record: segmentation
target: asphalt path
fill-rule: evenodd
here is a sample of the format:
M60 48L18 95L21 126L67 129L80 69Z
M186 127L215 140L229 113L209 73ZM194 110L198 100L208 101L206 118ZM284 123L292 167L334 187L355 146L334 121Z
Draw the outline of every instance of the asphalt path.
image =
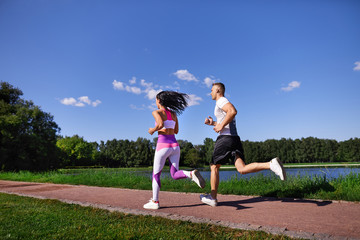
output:
M312 239L360 239L360 204L355 202L314 200L285 198L276 198L253 196L225 195L218 195L218 207L211 207L202 203L199 198L199 194L170 192L160 191L160 210L145 210L142 206L152 197L152 192L147 190L135 190L114 188L42 183L7 181L0 180L0 192L44 199L56 199L63 202L88 206L126 213L159 216L171 219L190 221L198 223L207 223L248 230L260 230L275 234L282 234L293 237Z

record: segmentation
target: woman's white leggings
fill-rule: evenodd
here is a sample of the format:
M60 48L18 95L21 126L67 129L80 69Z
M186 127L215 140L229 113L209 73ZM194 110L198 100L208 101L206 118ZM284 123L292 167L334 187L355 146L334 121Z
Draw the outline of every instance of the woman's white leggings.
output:
M190 171L178 170L179 168L180 152L180 146L175 146L177 147L162 148L159 150L155 151L153 170L152 186L153 192L153 198L151 198L155 201L159 201L159 193L161 185L160 178L161 172L165 164L167 158L170 162L170 169L171 177L176 180L186 178L191 178L191 173Z

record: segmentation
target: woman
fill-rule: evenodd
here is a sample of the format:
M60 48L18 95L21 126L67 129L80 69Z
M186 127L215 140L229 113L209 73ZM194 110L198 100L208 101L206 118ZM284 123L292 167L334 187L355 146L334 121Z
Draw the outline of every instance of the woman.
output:
M188 105L186 99L189 95L172 91L162 91L156 95L156 103L158 110L153 111L152 114L155 119L155 128L149 128L149 132L152 136L157 130L158 134L158 138L154 160L152 184L153 196L148 203L143 206L146 209L159 209L159 193L161 185L160 180L161 172L165 164L167 157L170 162L170 171L172 178L176 180L185 178L189 178L198 184L200 188L205 188L205 181L197 170L191 171L187 171L179 170L180 150L179 144L177 142L174 134L178 134L179 128L177 114L181 114Z

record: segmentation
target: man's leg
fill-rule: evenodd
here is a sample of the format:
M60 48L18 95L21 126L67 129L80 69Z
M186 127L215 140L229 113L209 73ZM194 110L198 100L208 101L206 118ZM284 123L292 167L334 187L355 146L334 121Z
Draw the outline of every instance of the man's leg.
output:
M257 162L246 165L242 159L240 158L238 154L236 154L236 157L235 166L237 170L240 174L244 174L257 172L263 170L270 169L270 162L262 163L257 163Z
M217 206L217 192L219 184L219 169L221 165L219 164L212 164L210 165L211 171L211 180L210 178L211 186L211 194L201 194L200 196L200 200L204 203L209 205L213 207Z
M210 180L211 184L211 196L213 199L217 199L217 194L219 183L219 169L221 165L219 164L213 164L209 167L211 167L211 176Z
M235 165L237 170L240 174L244 174L257 172L263 170L269 169L279 176L281 180L286 180L286 172L279 158L275 158L268 162L264 163L257 163L257 162L246 165L242 159L237 155L236 156L236 160Z

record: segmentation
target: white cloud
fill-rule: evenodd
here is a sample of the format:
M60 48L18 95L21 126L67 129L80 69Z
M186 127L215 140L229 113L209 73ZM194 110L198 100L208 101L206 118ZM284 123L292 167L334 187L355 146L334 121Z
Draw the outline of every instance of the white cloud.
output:
M200 97L193 94L189 94L189 96L188 94L189 98L187 102L188 102L188 106L200 105L198 104L200 104L199 100L200 101L204 100Z
M157 90L153 89L151 89L147 92L147 96L149 100L153 100L155 99L157 94L163 90L161 89Z
M143 79L140 80L140 85L143 89L139 88L141 87L134 86L130 86L125 83L115 80L112 82L114 89L119 90L126 91L135 94L140 95L141 93L145 93L145 95L149 100L153 100L160 91L163 91L160 89L156 90L154 87L154 85L152 82L147 82ZM134 77L128 81L132 84L136 84L136 78ZM155 86L155 87L159 87L157 86Z
M176 90L180 90L180 86L178 82L177 83L175 80L174 85L172 85L160 86L160 88L168 89L173 91Z
M63 104L66 105L72 105L76 104L77 100L76 102L76 99L71 97L72 98L65 98L59 101Z
M145 108L146 108L144 104L140 107L135 106L137 105L131 104L130 103L130 108L136 110L145 110Z
M91 101L88 96L81 96L83 97L79 97L78 100L81 102L86 103L90 105L91 103Z
M141 89L137 87L133 87L127 86L126 85L125 90L131 93L137 94L137 95L141 94Z
M215 83L215 80L209 77L206 77L204 80L204 84L209 88L211 88L213 83Z
M114 80L112 84L113 84L114 89L119 90L124 90L125 88L124 87L124 83L119 81Z
M92 106L95 107L102 103L100 100L95 100L97 101L92 102Z
M73 99L73 97L61 99L60 102L65 105L67 105L79 107L84 107L85 105L85 103L94 107L98 106L101 102L100 100L97 100L93 102L90 100L88 96L81 96L83 97L79 97L77 101L74 97Z
M297 81L293 81L289 83L287 87L284 87L280 89L283 91L288 92L294 90L295 88L299 88L301 84L301 83Z
M141 94L141 89L137 87L131 87L131 91L136 94Z
M112 83L115 90L120 90L124 91L124 90L131 93L137 94L141 94L141 89L137 87L132 86L134 87L129 86L122 82L115 80L114 79L113 83ZM130 83L136 82L136 78L133 77L130 81Z
M154 83L148 83L143 79L141 79L140 84L142 86L148 88L146 89L151 88L152 88L153 84Z
M86 105L82 102L77 102L72 106L80 107L84 107Z
M358 61L353 64L357 65L352 69L355 71L360 71L360 61Z
M160 86L151 82L148 82L143 79L137 81L136 77L131 77L133 78L129 80L129 84L120 81L114 80L112 83L115 90L126 91L137 95L144 94L145 98L152 101L155 100L157 94L165 89L170 89L174 90L175 89L180 90L180 86L179 82L175 81L172 85L168 85ZM186 70L178 70L175 74L179 79L189 81L194 81L198 82L198 80L190 73ZM188 105L190 106L199 105L203 99L195 94L189 94ZM142 110L147 108L151 110L156 109L156 105L153 101L150 106L143 105L140 107L130 103L129 108L137 110ZM204 84L211 84L215 82L214 78L210 76L210 77L204 79Z
M153 111L158 109L155 103L154 102L146 108L150 109L149 110Z
M189 71L185 69L183 70L179 70L174 73L173 74L179 78L181 80L189 81L193 81L198 82L198 80L194 75L189 72L187 72Z
M129 80L129 83L132 85L136 83L136 77L131 77L133 78Z

